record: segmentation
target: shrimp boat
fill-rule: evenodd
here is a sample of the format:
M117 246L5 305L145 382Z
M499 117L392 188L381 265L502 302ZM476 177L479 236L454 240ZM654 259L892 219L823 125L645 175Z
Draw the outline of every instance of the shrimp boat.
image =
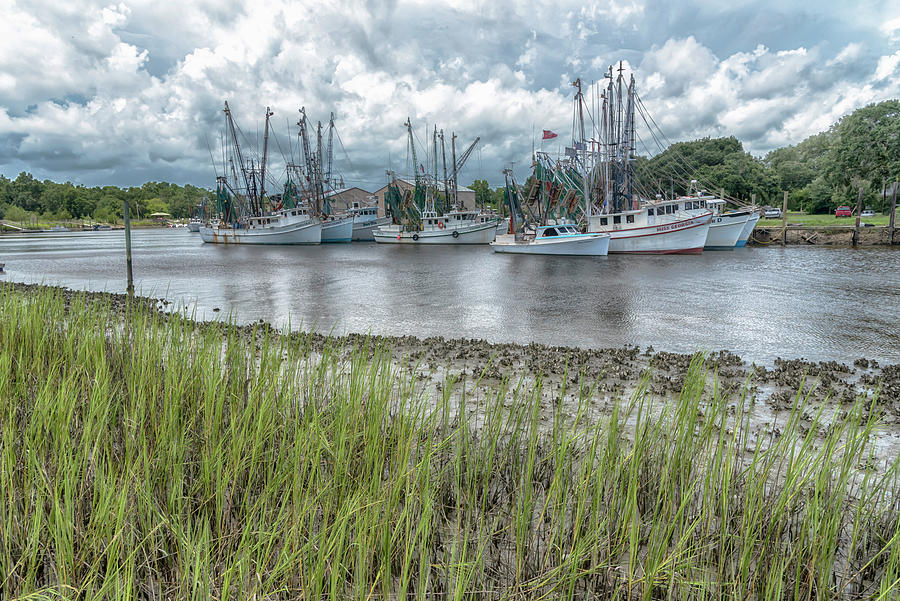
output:
M369 204L363 205L357 202L348 210L348 214L353 218L352 237L352 241L374 241L374 231L379 228L385 226L390 225L392 221L390 217L378 217L378 210L376 197L369 197Z
M373 232L374 240L379 243L412 244L488 244L494 241L499 220L476 211L452 211L440 216L435 210L427 210L422 212L421 223L416 226L393 224L380 227Z
M517 238L516 234L506 234L498 235L495 241L490 244L496 253L585 256L606 256L609 248L610 236L604 233L590 234L584 234L579 231L576 224L558 224L554 225L538 226L532 236L524 235Z
M318 217L297 203L290 179L286 182L284 192L278 200L266 196L265 181L269 126L269 118L273 114L267 107L262 159L258 167L251 161L249 166L245 161L238 142L238 136L229 106L225 102L226 128L231 146L231 152L227 162L231 164L233 177L231 182L227 176L217 176L215 217L198 229L204 243L279 245L319 244L322 236L322 224Z
M351 242L353 233L353 217L342 217L328 216L322 220L321 242L326 243L347 243Z
M322 226L318 219L309 215L307 209L296 207L291 209L284 209L265 215L246 218L234 223L229 224L220 220L216 220L202 226L199 230L203 242L221 244L305 245L321 243Z
M736 247L745 247L753 230L760 218L759 212L755 210L751 210L751 213L746 224L745 225L737 242Z
M481 211L463 210L455 198L457 173L480 139L475 139L459 160L455 160L455 149L452 166L452 177L447 177L446 162L446 153L442 153L444 157L444 180L440 185L443 190L443 202L435 200L439 186L437 175L437 147L438 133L435 125L433 143L434 175L430 180L416 170L414 190L402 191L395 172L387 171L391 181L385 193L385 202L391 212L393 223L379 227L372 232L376 243L401 244L489 244L495 240L500 219L495 215ZM411 124L409 118L405 124L408 130L408 141L414 165L418 165ZM444 139L442 130L440 135L442 151ZM442 211L438 212L438 204L442 205Z
M204 225L204 221L199 218L191 218L187 225L187 229L191 232L199 232L201 227Z
M751 210L725 211L726 201L697 189L697 180L691 180L690 190L687 196L681 197L677 200L685 205L698 206L702 209L708 209L712 211L709 230L704 247L707 250L731 250L735 248L746 225L751 216Z
M558 202L562 195L553 193L553 186L547 187L545 183L553 180L559 173L556 165L545 163L543 157L535 157L533 185L529 191L535 203L541 224L529 228L519 188L511 169L503 170L506 180L504 195L510 214L507 233L499 234L492 244L493 252L515 254L588 256L605 256L608 251L610 236L604 233L588 234L581 233L577 224L569 219L567 202ZM548 223L548 215L554 215L553 223Z

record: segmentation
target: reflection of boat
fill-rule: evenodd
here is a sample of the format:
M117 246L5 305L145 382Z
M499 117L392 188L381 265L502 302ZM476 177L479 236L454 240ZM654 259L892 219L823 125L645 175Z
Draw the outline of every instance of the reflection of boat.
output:
M383 226L373 232L375 242L384 243L427 244L487 244L493 241L496 236L498 219L482 214L477 211L452 211L440 216L434 211L425 211L422 215L420 227L414 229L407 226L398 224Z
M269 215L251 217L232 224L217 222L201 227L199 231L203 242L223 244L320 244L322 232L321 224L317 218L311 217L305 209L298 207L290 209L284 209Z
M4 273L5 263L0 263L0 273Z
M610 236L606 234L583 234L579 232L576 225L572 224L539 226L532 235L501 234L491 245L494 251L501 253L556 255L596 256L605 256L608 251Z

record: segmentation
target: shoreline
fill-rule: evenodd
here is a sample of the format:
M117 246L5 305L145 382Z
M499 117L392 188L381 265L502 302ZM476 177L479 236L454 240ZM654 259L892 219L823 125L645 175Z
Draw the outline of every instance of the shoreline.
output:
M461 380L477 380L483 386L491 386L504 379L539 378L559 388L564 381L570 386L582 381L592 384L597 395L624 398L629 396L647 375L648 393L662 397L679 393L694 355L629 346L596 349L539 344L493 343L481 339L353 334L329 335L303 330L286 332L262 320L246 324L232 324L219 320L200 320L174 311L176 305L167 299L137 296L131 302L124 293L79 291L64 287L0 281L0 291L7 288L25 294L40 290L57 290L68 302L77 294L96 302L107 302L121 316L129 302L142 304L169 320L175 315L198 324L201 328L228 327L247 335L260 328L294 338L307 338L312 349L320 353L326 345L351 346L365 341L391 349L394 360L409 369L418 368L437 384L448 376ZM717 384L737 393L746 386L752 400L765 402L777 411L789 409L798 390L802 389L816 403L827 402L839 405L851 402L861 394L869 394L877 388L879 404L884 408L887 423L900 427L900 364L883 364L865 357L848 358L844 361L808 361L802 358L776 358L772 366L757 365L728 350L722 349L705 353L705 366L717 377Z
M492 345L474 340L281 332L265 322L236 325L167 313L165 300L27 284L0 284L0 312L11 326L0 329L1 432L2 480L11 485L4 523L14 547L0 559L10 575L0 586L7 598L49 593L62 587L100 596L112 586L164 597L214 596L245 598L372 598L372 591L385 598L434 598L456 589L460 597L505 590L522 599L547 599L578 586L579 598L688 597L702 589L732 591L736 600L755 590L829 590L835 599L881 598L898 584L897 512L900 429L896 404L870 403L869 382L884 384L897 366L781 361L769 372L726 352L689 356L628 347L593 351L542 345ZM809 394L793 386L799 369L819 383ZM734 562L738 555L761 567L777 561L776 569L744 570ZM864 569L889 556L874 572Z

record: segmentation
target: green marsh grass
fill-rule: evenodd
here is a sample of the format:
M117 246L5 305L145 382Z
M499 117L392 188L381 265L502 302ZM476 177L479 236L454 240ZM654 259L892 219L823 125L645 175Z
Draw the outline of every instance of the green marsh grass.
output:
M392 349L362 342L352 347L338 339L315 351L305 335L283 335L263 326L241 328L161 315L145 304L114 305L110 298L41 289L24 294L2 286L0 298L0 593L3 599L675 599L900 599L900 488L897 464L871 469L871 446L880 429L876 404L862 400L827 420L799 391L789 419L773 434L756 438L748 399L726 397L697 358L677 399L651 398L645 384L603 416L592 410L590 383L581 383L573 405L546 401L541 378L500 382L492 394L472 398L463 383L446 381L437 394L392 357Z

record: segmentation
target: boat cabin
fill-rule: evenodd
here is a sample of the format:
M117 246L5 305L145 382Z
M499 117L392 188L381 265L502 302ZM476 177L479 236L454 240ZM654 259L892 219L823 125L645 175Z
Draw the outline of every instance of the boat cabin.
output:
M580 235L580 232L575 224L563 224L562 225L544 226L539 227L536 235L536 239L559 237L563 236Z

